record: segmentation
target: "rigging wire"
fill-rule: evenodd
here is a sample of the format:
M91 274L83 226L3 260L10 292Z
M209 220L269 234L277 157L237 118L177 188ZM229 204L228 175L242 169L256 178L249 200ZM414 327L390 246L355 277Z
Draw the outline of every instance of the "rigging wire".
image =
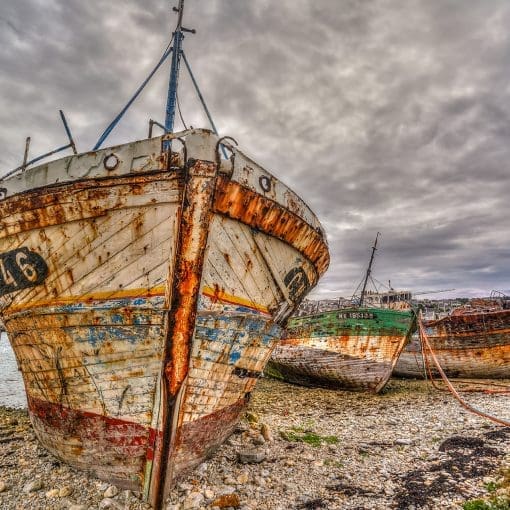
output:
M174 37L173 35L169 42L160 59L148 76L136 91L121 111L117 115L104 131L93 148L94 151L99 149L103 143L122 118L126 112L138 97L148 83L168 57L172 51L172 44Z
M177 107L179 115L181 122L184 127L185 130L189 129L188 128L183 118L183 116L181 110L178 92L176 92L176 99Z
M384 288L388 290L391 290L391 287L387 285L386 284L381 282L375 278L374 279L377 283L378 284Z
M369 277L369 281L370 281L375 291L378 292L380 287L385 287L389 289L390 288L386 286L370 275ZM357 296L357 294L364 281L363 277L352 294L351 300L355 299Z

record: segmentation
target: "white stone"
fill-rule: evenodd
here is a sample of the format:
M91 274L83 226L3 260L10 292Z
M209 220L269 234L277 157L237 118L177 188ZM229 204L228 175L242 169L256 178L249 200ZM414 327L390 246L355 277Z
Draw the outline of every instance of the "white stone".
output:
M200 508L204 500L204 496L201 493L197 492L191 492L184 501L183 504L183 510L191 510Z
M59 497L66 497L70 496L73 492L73 489L69 486L63 486L59 491Z
M99 504L99 509L101 510L105 509L122 510L122 506L119 504L114 500L110 498L104 498Z
M105 498L112 498L119 494L119 489L115 486L111 485L105 490L104 495Z
M43 484L42 480L38 479L32 481L27 483L23 488L23 492L28 493L35 492L40 490L43 488Z
M215 492L211 489L206 489L204 492L204 497L209 500L214 498L215 496Z

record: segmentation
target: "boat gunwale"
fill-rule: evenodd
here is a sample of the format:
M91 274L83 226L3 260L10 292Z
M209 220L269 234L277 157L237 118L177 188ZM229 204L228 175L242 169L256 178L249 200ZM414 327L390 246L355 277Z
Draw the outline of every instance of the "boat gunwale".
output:
M305 219L279 202L235 180L229 179L219 172L217 178L218 184L213 209L215 213L243 223L267 235L277 238L291 246L304 256L313 266L316 272L317 280L326 270L329 265L329 249L327 241L321 229L317 229ZM289 239L289 235L279 234L261 226L253 227L253 222L248 222L239 217L230 215L228 211L219 210L216 206L218 189L225 183L235 183L244 194L249 194L253 196L252 200L258 199L277 208L282 212L296 219L303 224L304 228L309 231L301 237L306 238L311 234L312 238L303 249ZM173 167L169 170L157 169L140 172L100 177L81 178L70 181L66 181L33 188L8 196L0 201L0 210L5 207L9 208L10 202L22 199L38 198L42 192L58 192L67 188L75 188L79 191L94 190L99 188L93 184L98 183L100 188L105 188L110 184L128 184L134 182L143 182L148 177L163 176L168 178L164 180L178 180L182 177L177 173L185 167ZM319 242L321 246L315 250L309 250L318 253L316 257L307 252L307 247L314 244L314 242ZM45 205L54 205L52 202ZM243 204L246 209L248 204Z
M49 165L70 161L75 158L96 155L100 153L110 154L135 144L141 144L150 142L159 141L161 148L160 156L165 155L164 143L177 139L184 147L183 161L185 159L186 151L185 137L191 135L214 135L212 130L201 128L194 128L150 138L145 138L94 150L69 155L45 162L3 179L0 175L0 184L18 179L23 175L39 172ZM302 215L293 213L307 223L310 227L319 232L327 245L326 234L317 216L303 199L278 177L260 165L250 156L236 146L230 146L227 142L226 145L233 155L239 154L244 159L262 172L268 175L291 193L301 204L316 224L315 226ZM101 176L72 178L68 180L50 183L28 189L5 196L0 195L0 204L12 197L34 190L45 189L51 186L82 181L89 179L106 179L134 175L144 175L156 172L167 172L173 169L182 168L183 165L172 167L170 158L166 158L167 168L160 168L120 174L113 174ZM262 193L249 186L244 186L258 194ZM220 141L226 137L218 138L218 151ZM219 164L219 174L224 174ZM242 185L238 180L232 180ZM279 201L274 201L283 206ZM216 157L219 158L219 152ZM233 163L232 172L234 167Z
M312 319L322 315L328 315L341 312L354 311L358 312L363 311L368 311L375 310L379 312L390 312L397 315L402 314L409 314L410 317L416 316L416 313L413 308L403 310L399 310L387 308L371 307L349 307L345 308L340 308L333 310L327 310L325 311L307 315L297 316L290 317L288 321L293 320ZM364 320L361 317L360 320Z
M492 317L499 315L508 315L510 320L510 309L501 309L492 311L482 312L468 313L456 315L449 315L435 320L423 321L424 327L431 328L447 323L459 323L466 322L466 319L469 319L469 322L476 322L483 319L480 318L489 316Z

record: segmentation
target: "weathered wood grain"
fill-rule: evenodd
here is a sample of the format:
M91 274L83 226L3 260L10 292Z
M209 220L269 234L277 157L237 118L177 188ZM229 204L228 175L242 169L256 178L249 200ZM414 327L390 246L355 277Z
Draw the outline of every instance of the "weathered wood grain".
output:
M425 329L431 346L437 358L440 365L448 377L479 378L510 378L510 309L491 312L475 313L451 316L435 321L424 322ZM393 373L399 377L423 378L425 373L422 358L420 341L417 336L403 351ZM432 361L430 363L433 373L437 376L437 372Z
M410 311L403 311L375 308L353 308L336 310L315 315L295 318L290 321L287 336L274 350L266 371L270 375L296 384L324 386L354 390L380 391L389 379L398 357L409 337L415 315Z

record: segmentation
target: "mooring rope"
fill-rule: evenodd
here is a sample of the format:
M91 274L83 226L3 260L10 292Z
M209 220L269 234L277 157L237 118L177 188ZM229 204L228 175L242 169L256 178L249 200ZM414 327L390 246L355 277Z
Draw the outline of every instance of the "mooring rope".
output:
M469 411L479 416L483 417L500 425L510 427L510 421L509 421L496 417L478 409L465 401L461 396L458 390L453 386L440 365L430 343L421 319L420 317L418 321L421 341L425 352L425 348L427 349L442 379L450 391L463 407ZM436 385L432 376L432 373L430 365L428 361L428 354L424 352L424 363L426 366L431 381L435 388L439 389Z

